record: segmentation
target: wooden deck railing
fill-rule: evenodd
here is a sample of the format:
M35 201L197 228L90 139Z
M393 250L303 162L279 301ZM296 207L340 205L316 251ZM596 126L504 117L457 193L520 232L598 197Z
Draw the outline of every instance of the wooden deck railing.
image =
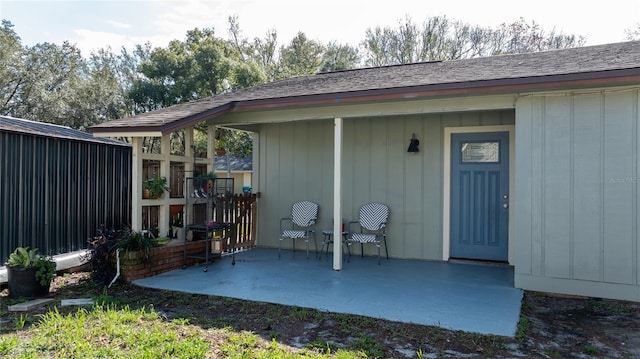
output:
M218 197L216 203L216 221L221 222L234 223L233 234L235 238L235 246L236 250L250 248L255 246L257 211L257 194L236 194L234 195ZM223 252L230 252L232 248L230 241L223 244Z

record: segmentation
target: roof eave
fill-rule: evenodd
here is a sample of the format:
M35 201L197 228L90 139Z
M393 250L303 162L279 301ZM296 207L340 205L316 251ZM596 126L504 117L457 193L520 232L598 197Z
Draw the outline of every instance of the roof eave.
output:
M159 137L170 133L224 114L233 110L234 103L230 102L216 107L200 113L185 117L180 120L171 122L158 126L140 126L118 127L92 127L88 129L97 137L140 137L144 136Z
M467 96L512 93L547 91L601 87L621 86L635 84L640 84L640 68L624 69L555 75L487 80L423 85L407 87L379 89L274 98L234 101L216 107L160 126L147 126L114 128L102 127L96 127L89 129L97 136L120 136L131 135L140 136L142 132L149 136L155 135L160 136L235 111L254 111L313 106L325 106L375 102Z
M423 99L430 98L509 93L545 91L568 89L576 89L590 87L600 87L619 86L633 84L640 84L640 68L616 70L586 73L521 78L517 78L450 83L370 90L283 98L240 101L235 104L234 110L251 110L274 109L282 107L332 105L367 102L394 101L406 99Z

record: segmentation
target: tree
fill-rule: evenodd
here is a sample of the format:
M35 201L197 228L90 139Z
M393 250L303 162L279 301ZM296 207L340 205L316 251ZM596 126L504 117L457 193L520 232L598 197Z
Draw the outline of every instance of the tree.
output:
M79 128L83 128L83 119L74 114L77 108L71 106L71 101L85 89L82 85L86 71L86 65L76 47L66 42L59 46L49 43L38 44L24 50L23 67L20 73L20 84L13 99L5 109L6 112L14 116Z
M637 23L635 28L625 29L626 40L633 41L640 40L640 23Z
M0 28L0 111L3 113L9 113L10 104L15 101L15 97L24 79L22 78L23 66L22 58L24 53L19 37L13 29L13 25L8 21L2 19L2 25Z
M367 30L362 46L364 50L365 64L369 66L378 66L400 64L427 61L440 61L487 56L501 54L530 52L581 46L585 43L585 38L581 36L558 34L553 30L548 33L534 22L528 23L522 18L515 22L508 24L503 24L496 29L474 26L458 21L453 21L443 16L427 18L420 29L408 16L404 21L400 21L397 27L377 27Z
M554 28L548 33L543 29L534 21L527 23L522 17L519 20L509 24L502 24L498 32L503 36L499 48L495 49L492 54L507 53L520 53L546 51L546 50L568 48L579 46L583 46L586 40L584 36L557 34Z
M185 41L173 40L167 47L154 49L146 53L139 48L140 61L137 68L141 76L134 78L129 94L135 112L144 112L215 95L237 89L256 85L265 82L266 78L255 61L242 61L243 58L247 59L247 43L238 36L230 41L216 37L213 29L196 29L188 31ZM241 134L227 136L232 139L227 147L232 154L241 155L247 152L246 147L251 151L251 138ZM206 140L199 140L206 131L204 124L195 127L196 146L200 152L206 148ZM181 134L175 134L174 140L183 141ZM239 28L235 28L236 33L240 35Z
M130 97L135 102L135 111L140 112L148 111L219 94L233 89L236 78L232 67L239 62L239 52L232 47L230 43L215 36L213 29L196 29L187 32L186 41L173 40L166 48L157 48L151 51L138 67L138 71L144 76L135 80L130 92ZM254 79L247 75L245 69L237 78L248 83L255 83Z
M231 42L240 55L241 63L258 71L258 74L252 74L251 77L255 79L260 79L265 82L277 80L278 66L277 39L277 32L272 29L267 31L264 38L256 38L249 40L243 37L237 16L231 16L229 19L229 33L231 38ZM246 78L246 73L240 71L239 78Z
M360 60L358 49L347 44L339 44L335 42L330 42L326 47L326 49L322 56L322 64L319 72L325 72L343 70L353 69L359 66Z
M18 37L12 29L13 25L7 21L3 21L0 31L0 61L2 65L0 69L0 113L7 115L63 125L82 130L94 124L121 117L124 113L125 97L117 78L115 65L117 58L108 50L102 50L91 55L89 59L83 58L75 46L65 42L61 45L46 43L37 44L32 47L22 47Z
M241 157L246 157L251 155L252 151L252 138L247 132L223 128L219 128L217 131L216 142L218 147L227 149L230 154Z
M296 76L315 74L319 72L322 64L322 58L324 51L324 46L315 40L309 40L304 33L298 32L288 45L280 48L279 74L276 76L281 79Z

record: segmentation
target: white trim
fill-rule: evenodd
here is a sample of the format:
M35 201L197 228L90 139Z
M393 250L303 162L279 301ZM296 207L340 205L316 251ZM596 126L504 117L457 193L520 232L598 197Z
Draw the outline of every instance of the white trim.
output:
M450 202L451 190L450 186L451 176L451 135L455 133L509 132L509 199L510 207L508 233L509 238L508 243L508 263L513 264L515 257L514 234L514 210L511 204L515 203L514 197L515 191L515 125L498 125L494 126L479 126L457 127L444 127L444 146L443 151L444 155L443 192L443 249L442 258L445 262L450 259Z
M333 214L334 218L333 223L333 241L333 270L342 270L342 206L342 174L341 170L342 164L343 120L342 118L335 118L334 121L334 205Z
M160 137L163 135L161 131L132 131L128 130L121 132L96 132L91 134L95 137L110 137L114 138L133 137Z
M232 124L237 126L261 123L278 123L296 121L338 118L373 117L457 112L462 111L480 111L514 109L517 95L513 94L504 94L500 95L470 96L430 99L419 99L411 98L394 101L381 101L372 103L348 104L338 102L332 106L324 106L306 107L302 113L298 108L278 109L273 109L262 111L250 111L234 112L226 114L220 119L215 120L222 122L217 125Z
M163 194L161 199L158 204L159 205L158 224L159 227L158 232L158 237L169 236L170 208L168 202L170 198L170 191ZM168 160L168 156L171 152L171 134L161 136L161 153L164 159L160 161L160 171L159 176L165 177L168 181L167 186L171 187L170 161Z
M143 142L141 137L133 137L131 142L132 146L132 172L131 176L132 180L131 203L131 229L134 231L140 231L142 228L142 202L143 182L142 178L143 170Z

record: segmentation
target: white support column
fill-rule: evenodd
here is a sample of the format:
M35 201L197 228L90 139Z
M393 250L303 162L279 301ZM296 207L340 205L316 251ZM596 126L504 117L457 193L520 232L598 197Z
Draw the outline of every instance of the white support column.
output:
M259 133L251 132L252 142L252 163L251 182L252 192L255 193L259 192L260 188L259 189L260 181L259 183L260 175L260 168L259 164L260 164L259 160L260 156L260 138Z
M184 129L185 149L184 147L185 155L185 161L188 161L184 163L185 172L184 177L186 183L186 178L190 178L193 177L194 165L194 160L193 137L193 127L189 127Z
M143 141L143 137L132 137L132 190L131 224L133 232L142 230L142 193L143 181L142 177L143 171L143 163L142 154L143 150L142 145Z
M158 226L159 226L158 235L160 237L169 236L169 231L170 209L169 207L170 193L164 192L160 200ZM161 137L161 154L164 159L160 161L160 171L159 176L163 176L169 180L167 184L170 188L171 175L170 174L170 161L168 160L170 153L170 133Z
M334 235L333 250L333 270L342 270L342 175L341 171L342 165L343 125L343 118L335 118L334 121L334 210L333 231Z

